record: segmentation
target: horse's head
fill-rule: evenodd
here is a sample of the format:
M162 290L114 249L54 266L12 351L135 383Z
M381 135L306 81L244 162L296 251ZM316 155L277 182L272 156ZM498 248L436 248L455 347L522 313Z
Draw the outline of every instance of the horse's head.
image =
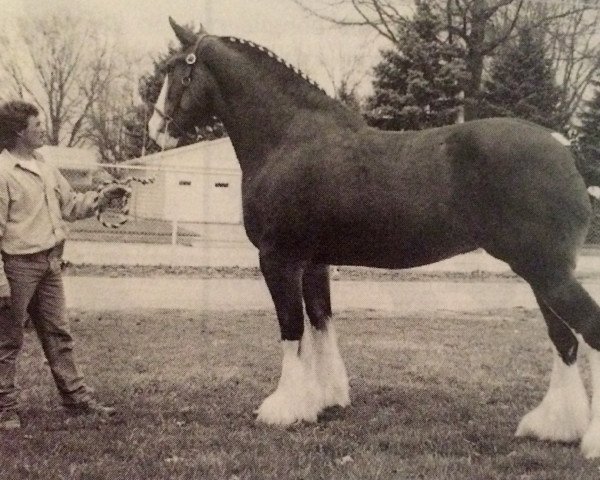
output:
M160 94L154 106L154 112L149 122L148 127L150 135L159 145L166 149L175 147L181 137L188 135L198 126L203 126L210 122L214 114L213 109L213 100L216 89L216 82L199 57L201 43L209 34L202 28L197 35L190 30L180 26L169 18L172 27L182 46L182 51L174 55L164 63L163 68L166 75Z

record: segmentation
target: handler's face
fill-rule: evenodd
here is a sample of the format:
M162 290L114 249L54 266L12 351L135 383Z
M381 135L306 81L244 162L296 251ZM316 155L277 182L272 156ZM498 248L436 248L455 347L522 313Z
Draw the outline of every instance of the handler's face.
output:
M28 124L26 128L19 133L20 142L25 146L33 150L39 148L45 144L45 130L39 117L33 116L28 117Z

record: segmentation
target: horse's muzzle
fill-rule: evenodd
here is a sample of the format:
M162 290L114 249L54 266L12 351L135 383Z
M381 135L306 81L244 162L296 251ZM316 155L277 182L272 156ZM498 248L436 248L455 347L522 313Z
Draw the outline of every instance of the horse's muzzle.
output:
M174 148L178 145L178 139L170 135L167 131L167 123L164 116L155 109L155 110L148 124L148 130L150 137L164 150Z
M165 132L159 132L154 140L163 150L171 149L177 147L179 140Z

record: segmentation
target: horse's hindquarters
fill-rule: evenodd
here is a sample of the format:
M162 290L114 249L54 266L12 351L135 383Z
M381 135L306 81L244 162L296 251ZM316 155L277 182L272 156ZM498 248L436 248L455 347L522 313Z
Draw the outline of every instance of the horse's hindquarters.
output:
M449 156L453 166L453 181L456 200L454 204L459 210L466 227L477 238L477 242L491 254L514 266L541 261L548 264L573 263L577 250L584 240L590 216L590 204L583 180L576 168L574 160L570 152L553 137L550 131L529 123L507 119L490 119L467 123L454 129L449 137Z

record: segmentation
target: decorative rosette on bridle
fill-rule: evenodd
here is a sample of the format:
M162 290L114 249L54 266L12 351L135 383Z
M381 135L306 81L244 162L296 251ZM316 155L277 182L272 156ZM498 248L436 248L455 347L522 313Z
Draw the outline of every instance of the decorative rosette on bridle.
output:
M116 229L125 224L129 218L129 201L131 197L131 190L130 183L137 182L143 185L151 184L155 181L155 177L146 178L128 177L122 180L118 180L114 179L110 181L105 181L100 184L97 190L99 194L109 185L119 185L125 187L126 193L122 196L118 198L112 199L105 205L99 208L97 212L96 218L104 227Z

